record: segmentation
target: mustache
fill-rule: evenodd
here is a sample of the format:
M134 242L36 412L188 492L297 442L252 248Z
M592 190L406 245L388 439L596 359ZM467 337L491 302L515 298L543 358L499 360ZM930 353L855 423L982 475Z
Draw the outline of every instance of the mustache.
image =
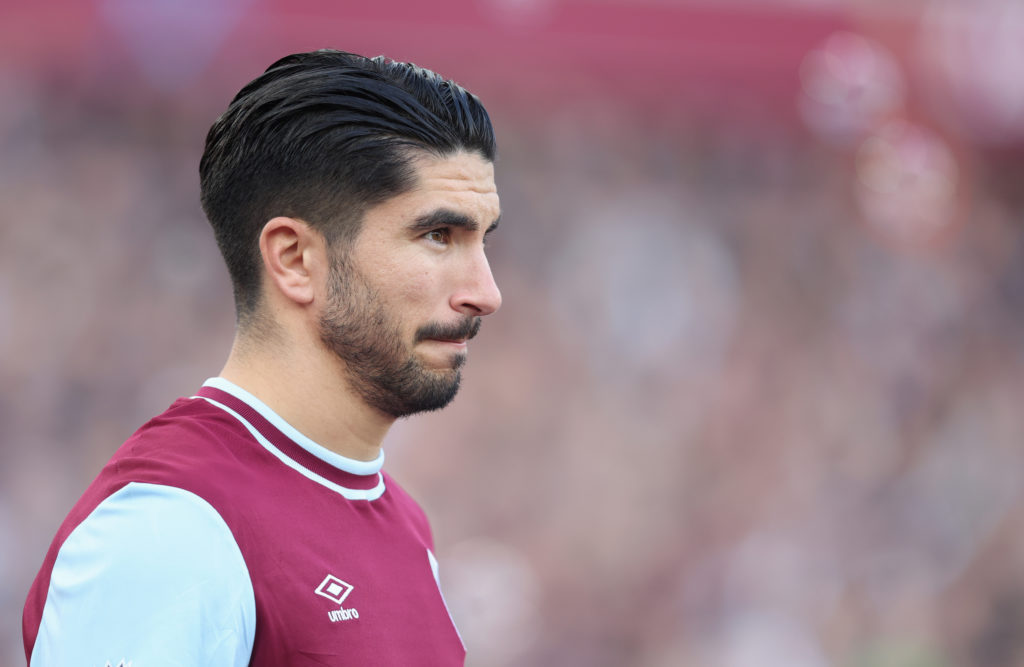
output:
M479 317L467 317L459 322L452 324L431 323L420 328L416 335L416 343L428 339L452 340L463 339L472 339L478 334L483 320Z

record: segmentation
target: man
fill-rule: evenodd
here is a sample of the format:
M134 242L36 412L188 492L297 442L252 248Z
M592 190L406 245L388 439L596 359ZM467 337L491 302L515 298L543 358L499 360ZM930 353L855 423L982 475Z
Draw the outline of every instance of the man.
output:
M31 665L461 665L466 654L439 590L429 526L421 510L382 469L381 441L395 418L445 406L456 393L469 339L502 301L484 253L484 238L497 226L500 210L493 177L494 138L488 115L477 99L459 86L417 66L333 51L286 56L244 88L210 130L200 168L202 202L233 281L238 325L236 339L221 374L144 426L116 452L61 526L28 597L23 624L26 653Z

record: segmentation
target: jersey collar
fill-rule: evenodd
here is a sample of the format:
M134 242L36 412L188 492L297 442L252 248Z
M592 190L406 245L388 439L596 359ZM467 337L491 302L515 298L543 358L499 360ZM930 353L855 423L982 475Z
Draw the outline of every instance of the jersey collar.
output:
M260 444L284 463L316 482L323 484L350 498L374 499L384 493L384 481L381 472L384 460L383 450L373 461L361 461L340 455L308 438L252 394L224 378L216 377L206 381L196 396L231 414L246 427Z

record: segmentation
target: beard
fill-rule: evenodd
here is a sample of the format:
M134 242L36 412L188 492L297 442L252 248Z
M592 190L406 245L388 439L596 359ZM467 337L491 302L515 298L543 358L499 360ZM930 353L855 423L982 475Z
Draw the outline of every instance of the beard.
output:
M453 354L448 369L428 369L413 355L412 346L403 343L400 327L362 275L348 264L344 257L336 257L331 269L327 305L319 320L319 333L322 341L345 365L348 383L368 405L395 418L442 408L449 404L458 391L465 354ZM420 328L414 336L413 345L427 339L451 339L472 338L479 330L482 320L478 317L466 317L453 324L431 323Z

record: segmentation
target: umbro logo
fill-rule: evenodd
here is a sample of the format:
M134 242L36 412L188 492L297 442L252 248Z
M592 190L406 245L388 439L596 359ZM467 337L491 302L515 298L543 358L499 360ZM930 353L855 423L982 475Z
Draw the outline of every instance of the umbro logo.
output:
M333 575L328 574L327 576L314 592L334 602L340 606L351 592L353 590L353 586L341 580Z
M316 594L326 598L339 605L340 609L328 611L328 617L333 622L345 621L359 618L358 611L354 608L342 608L343 603L355 587L329 573L315 590Z

